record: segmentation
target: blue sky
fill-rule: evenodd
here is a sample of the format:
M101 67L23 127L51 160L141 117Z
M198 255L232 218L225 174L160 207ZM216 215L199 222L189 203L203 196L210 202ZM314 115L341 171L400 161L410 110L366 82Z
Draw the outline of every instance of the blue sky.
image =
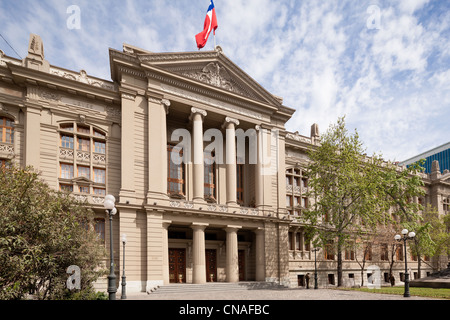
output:
M298 111L287 124L287 129L309 136L311 123L318 123L320 130L324 131L341 116L345 115L349 131L357 130L369 153L382 153L385 159L401 161L450 141L450 2L439 0L360 1L278 0L215 0L219 28L216 33L217 44L223 48L225 54L271 93L284 98L284 104ZM110 79L108 48L122 49L122 44L126 43L155 52L197 51L194 36L202 30L209 0L132 0L126 1L110 0L69 1L59 0L0 0L0 32L22 57L26 57L29 33L39 34L44 41L45 55L50 64L77 71L84 69L90 75ZM68 9L72 4L80 7L80 29L67 29ZM0 37L0 47L8 56L16 55ZM203 50L213 50L212 37Z

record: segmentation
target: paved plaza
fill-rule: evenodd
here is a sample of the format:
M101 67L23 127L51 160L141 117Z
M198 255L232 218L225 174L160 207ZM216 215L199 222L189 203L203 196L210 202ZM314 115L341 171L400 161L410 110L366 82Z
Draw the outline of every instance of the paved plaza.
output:
M400 295L381 294L332 289L268 289L263 290L247 290L215 291L176 293L135 293L126 295L128 300L437 300L437 299L413 296L406 298Z

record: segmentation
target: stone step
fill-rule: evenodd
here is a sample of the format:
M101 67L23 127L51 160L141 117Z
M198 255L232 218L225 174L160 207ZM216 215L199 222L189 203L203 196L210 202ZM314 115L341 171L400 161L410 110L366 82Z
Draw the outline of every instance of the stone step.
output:
M288 287L281 285L277 283L263 282L240 282L236 283L218 282L213 283L199 284L172 284L161 286L155 289L151 294L181 293L192 292L224 291L249 290L275 290L284 289Z

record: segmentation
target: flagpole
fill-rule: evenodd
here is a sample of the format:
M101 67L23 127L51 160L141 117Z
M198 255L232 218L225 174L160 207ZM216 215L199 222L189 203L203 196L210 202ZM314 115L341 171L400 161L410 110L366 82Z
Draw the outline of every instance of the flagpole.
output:
M214 34L214 50L216 50L216 42L215 31Z

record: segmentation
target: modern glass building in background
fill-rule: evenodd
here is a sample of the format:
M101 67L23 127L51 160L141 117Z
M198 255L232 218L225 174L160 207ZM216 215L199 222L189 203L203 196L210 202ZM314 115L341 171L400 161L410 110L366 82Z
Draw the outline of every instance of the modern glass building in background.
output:
M401 165L409 165L423 159L427 160L424 165L425 167L425 173L431 173L432 164L435 160L439 161L439 165L441 173L445 170L450 170L450 142L425 152L402 162Z

